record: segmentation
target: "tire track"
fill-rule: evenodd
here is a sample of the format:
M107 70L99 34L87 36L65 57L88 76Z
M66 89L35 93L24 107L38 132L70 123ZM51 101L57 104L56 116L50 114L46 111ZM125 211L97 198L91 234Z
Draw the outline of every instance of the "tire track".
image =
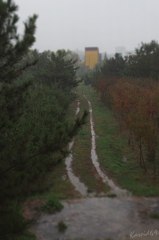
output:
M73 156L71 152L70 154L65 160L66 169L70 180L73 185L74 185L76 190L82 194L84 196L88 195L87 194L87 190L89 189L85 186L85 184L81 182L80 181L78 177L74 175L72 167ZM80 102L81 101L77 100L78 104L77 102L77 107L75 116L79 113L80 109ZM69 151L71 151L74 144L74 140L73 138L72 142L69 143L69 148L68 146Z
M92 141L91 156L92 162L94 166L95 167L97 172L102 179L104 183L106 183L111 189L109 193L112 194L116 194L118 196L131 196L131 193L124 189L122 189L115 185L115 183L104 174L101 169L98 161L98 157L96 151L96 139L95 141L96 136L94 128L94 125L93 116L91 103L84 94L83 95L86 99L88 103L90 110L89 108L90 116L90 121L91 129Z

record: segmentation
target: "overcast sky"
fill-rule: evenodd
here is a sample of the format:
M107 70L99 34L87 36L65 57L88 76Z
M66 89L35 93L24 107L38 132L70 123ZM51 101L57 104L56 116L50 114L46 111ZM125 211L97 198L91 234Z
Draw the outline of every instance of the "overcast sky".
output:
M57 51L59 49L68 49L73 50L77 49L82 50L86 47L98 47L100 52L115 53L115 47L124 46L127 51L134 50L140 42L148 43L152 40L156 40L158 43L159 37L159 0L13 0L19 7L18 14L20 18L18 25L18 33L23 34L23 23L27 18L35 13L39 16L37 20L36 41L32 48L36 48L41 52L45 50Z

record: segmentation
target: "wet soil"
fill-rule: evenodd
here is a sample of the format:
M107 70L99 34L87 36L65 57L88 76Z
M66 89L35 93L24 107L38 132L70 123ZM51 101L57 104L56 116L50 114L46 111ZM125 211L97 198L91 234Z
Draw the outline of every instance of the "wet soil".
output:
M75 191L76 190L84 196L88 195L87 194L87 190L88 190L87 186L85 186L85 184L81 182L79 178L76 176L75 175L73 171L72 166L73 157L72 152L66 159L65 161L67 173L68 173L68 176L71 182L75 187ZM79 113L80 109L80 102L81 101L77 100L77 107L75 117ZM74 144L74 140L73 138L72 142L69 143L69 148L68 146L69 151L71 151Z
M152 199L137 197L121 198L91 198L68 200L64 200L60 202L64 205L64 209L60 212L52 215L41 213L31 231L33 231L39 239L44 240L67 239L92 239L90 240L99 239L112 239L116 240L139 239L144 239L146 240L152 238L150 240L159 239L159 220L151 218L149 214L159 212L159 198L150 198ZM61 220L67 225L67 229L64 233L58 232L58 224ZM143 238L139 237L140 238L135 237L135 234L142 234L142 233L146 235ZM150 236L150 230L152 235L154 236Z
M92 163L96 169L98 175L102 178L104 183L108 185L111 189L110 193L115 195L118 197L112 198L105 197L95 198L93 194L88 197L87 188L77 177L73 172L71 164L73 160L72 153L66 160L66 168L70 179L76 190L78 190L85 198L70 200L62 200L61 202L64 207L62 211L55 214L47 214L40 211L40 204L44 202L36 201L26 203L24 215L29 218L35 218L35 222L32 226L30 230L36 234L38 240L72 239L95 240L93 239L120 240L137 239L154 240L159 239L159 219L155 219L151 217L151 214L155 213L159 214L159 198L132 197L128 191L121 189L115 185L113 181L106 176L102 171L99 165L98 158L96 151L96 141L95 143L96 134L94 130L93 114L92 113L91 103L88 101L90 109L90 122L92 138L92 148L91 153ZM67 228L62 234L58 229L58 224L61 220L66 224ZM69 145L69 150L73 149L74 139ZM79 104L80 106L79 100L78 103L76 114L80 111ZM126 161L125 157L122 161Z
M87 194L87 190L89 189L85 186L85 184L81 182L79 178L76 176L75 175L72 169L72 162L73 158L72 153L66 158L65 165L66 163L66 168L69 178L71 182L75 187L75 191L76 190L84 196L88 195ZM74 139L69 145L69 150L71 150L73 146L74 142Z

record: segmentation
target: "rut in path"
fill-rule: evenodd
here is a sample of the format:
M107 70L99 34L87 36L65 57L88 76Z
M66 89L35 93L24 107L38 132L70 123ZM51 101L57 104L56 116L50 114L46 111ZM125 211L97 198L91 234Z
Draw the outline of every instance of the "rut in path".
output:
M36 236L39 240L64 239L64 240L69 239L75 240L80 239L87 240L89 239L94 240L98 239L127 240L131 239L140 240L148 239L159 240L158 221L157 219L150 218L150 214L158 212L159 206L159 198L131 197L123 197L111 198L105 197L103 198L88 198L68 200L62 200L61 202L64 206L61 212L54 214L49 214L43 213L37 220L32 229ZM91 103L87 99L90 109L90 118L92 138L92 148L91 153L92 161L97 170L98 174L102 177L104 183L106 183L110 186L112 191L116 192L118 196L125 191L115 186L115 185L102 171L99 165L98 158L96 151L96 147L94 125ZM72 156L66 160L68 174L71 181L78 191L82 193L81 189L82 183L77 181L72 182L71 176L75 179L79 179L73 174L71 166ZM61 220L64 222L68 228L65 232L58 232L58 224ZM147 237L134 237L136 233L139 234L144 233ZM69 146L70 151L74 142L74 141L72 141ZM79 101L76 113L77 115L79 111Z
M70 163L73 161L73 157L71 152L70 154L65 160L66 168L69 178L71 182L75 187L76 190L82 194L80 195L86 196L87 194L87 192L88 188L83 184L85 183L80 182L79 178L78 177L74 175L72 168L72 164ZM75 116L76 115L79 113L80 109L80 102L81 101L77 100L78 104L76 111L76 112ZM69 143L69 151L71 151L74 143L74 139L73 138L72 142Z
M91 156L92 162L98 174L102 179L104 183L108 185L111 189L109 193L111 194L115 194L118 196L129 196L132 194L126 190L122 189L115 185L113 181L106 176L107 175L103 173L101 169L98 161L98 157L96 151L96 139L95 141L96 136L94 128L94 125L93 116L91 103L83 93L83 95L87 100L90 110L89 108L90 116L90 122L92 139ZM88 189L85 185L85 184L80 181L78 177L74 175L72 168L72 164L73 158L72 153L65 159L66 168L69 178L71 182L75 187L76 190L80 192L83 196L87 196L88 195L87 191ZM80 109L80 102L81 101L77 100L78 103L75 116L76 115L79 113ZM74 138L69 144L69 151L71 151L74 143ZM92 193L91 196L93 195Z
M87 101L90 108L89 110L90 114L90 121L91 129L92 141L91 156L92 162L98 173L101 178L102 178L103 182L107 184L111 189L110 193L112 194L116 194L118 196L131 196L131 193L124 189L122 189L116 186L114 182L106 176L107 175L103 173L100 167L97 154L96 151L96 136L94 128L94 125L93 116L91 103L84 94L83 94Z

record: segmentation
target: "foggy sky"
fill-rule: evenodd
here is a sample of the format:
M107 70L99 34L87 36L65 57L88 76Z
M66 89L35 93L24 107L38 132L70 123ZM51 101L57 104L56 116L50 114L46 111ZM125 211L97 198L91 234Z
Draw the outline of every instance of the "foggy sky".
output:
M159 37L159 0L13 0L19 7L17 13L20 18L18 25L18 33L23 35L23 28L24 30L23 22L35 13L39 16L36 23L37 28L36 33L36 41L32 47L32 49L36 48L41 52L45 50L57 51L59 49L68 49L73 50L77 49L82 50L86 47L98 47L100 52L115 53L115 47L124 46L127 51L134 50L140 42L148 43L152 40L156 40L158 43Z

